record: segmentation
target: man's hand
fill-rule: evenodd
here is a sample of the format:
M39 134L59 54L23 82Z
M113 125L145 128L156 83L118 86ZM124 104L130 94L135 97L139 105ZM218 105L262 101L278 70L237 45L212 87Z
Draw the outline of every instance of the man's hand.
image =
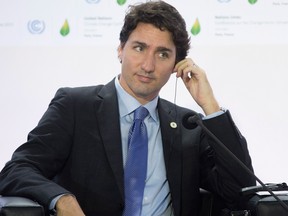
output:
M186 58L176 64L174 70L176 73L176 77L181 77L186 87L195 101L203 110L206 115L207 115L211 114L220 110L220 107L214 96L213 91L210 85L204 70L194 63L192 59L188 58Z
M71 195L65 195L61 197L60 197L56 204L56 206L57 216L85 216L85 215L82 210L75 197Z

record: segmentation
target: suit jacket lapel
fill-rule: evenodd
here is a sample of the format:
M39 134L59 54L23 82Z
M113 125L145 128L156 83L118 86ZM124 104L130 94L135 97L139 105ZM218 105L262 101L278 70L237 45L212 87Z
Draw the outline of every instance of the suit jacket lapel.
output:
M102 88L98 95L100 100L97 100L95 105L97 120L100 129L100 135L102 138L104 147L106 151L107 157L110 164L113 172L122 197L124 201L124 174L122 153L122 149L120 128L119 113L118 106L117 95L114 83L114 79Z
M180 125L181 123L177 117L176 107L170 103L160 99L158 103L158 109L160 120L161 131L162 137L163 147L166 171L172 197L172 201L176 215L180 215L181 192L182 170L182 150L181 146ZM175 122L177 126L175 128Z

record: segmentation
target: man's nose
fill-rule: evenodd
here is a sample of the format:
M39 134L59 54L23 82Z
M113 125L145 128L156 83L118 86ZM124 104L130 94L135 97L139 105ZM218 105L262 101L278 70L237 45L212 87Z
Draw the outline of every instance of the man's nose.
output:
M141 69L148 73L150 73L154 71L155 67L155 57L153 53L148 52L144 57L143 62L141 66Z

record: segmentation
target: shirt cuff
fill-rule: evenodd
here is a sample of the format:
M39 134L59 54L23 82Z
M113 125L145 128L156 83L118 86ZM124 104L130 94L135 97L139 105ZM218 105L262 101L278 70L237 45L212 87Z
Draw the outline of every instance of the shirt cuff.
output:
M217 117L225 113L226 111L226 109L221 107L220 109L221 110L216 112L203 117L203 120L205 120Z

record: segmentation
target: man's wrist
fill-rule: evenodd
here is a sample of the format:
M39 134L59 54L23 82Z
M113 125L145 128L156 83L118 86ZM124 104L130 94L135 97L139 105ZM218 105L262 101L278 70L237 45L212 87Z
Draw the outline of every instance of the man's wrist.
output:
M57 214L63 215L67 215L71 216L74 215L81 216L85 216L76 198L73 194L66 194L62 196L61 196L56 203L56 208Z
M217 112L220 111L220 107L217 101L213 101L215 102L212 102L208 104L205 104L207 105L201 107L207 117L209 115Z
M52 200L49 206L49 212L50 216L56 216L57 211L56 210L56 204L57 202L62 196L67 195L69 194L64 193L66 194L61 194L52 199Z

